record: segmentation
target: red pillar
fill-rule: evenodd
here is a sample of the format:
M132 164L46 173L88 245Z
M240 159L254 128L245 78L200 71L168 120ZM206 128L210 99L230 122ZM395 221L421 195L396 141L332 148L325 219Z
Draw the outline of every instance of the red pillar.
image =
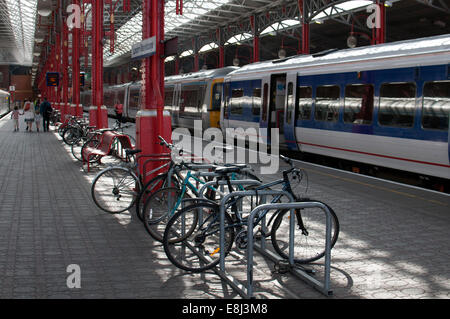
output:
M164 1L156 0L143 0L143 40L155 36L156 38L156 54L143 60L143 96L141 108L136 117L136 133L137 147L142 150L142 154L156 154L169 151L159 145L158 135L160 135L170 142L171 138L171 118L169 113L164 111L164 60L162 57L164 34ZM143 173L145 158L138 161L141 171ZM147 171L152 169L151 165L146 166ZM146 176L147 181L153 176ZM160 164L155 162L154 167Z
M68 27L66 22L64 19L63 28L63 39L62 46L63 44L62 53L62 63L63 69L62 90L62 101L63 105L67 105L68 101L68 94L69 86L68 81L69 83L68 75L67 71L69 66L69 52L68 43Z
M310 53L309 40L309 27L310 27L309 23L303 23L302 30L302 53L304 54L308 54Z
M260 61L259 48L260 39L259 36L255 35L253 39L253 62L258 62Z
M103 37L103 22L104 0L96 0L92 2L92 19L93 23L92 38L92 95L93 106L90 109L90 125L98 127L98 129L108 127L107 109L103 104L103 45L102 41Z
M259 47L260 41L259 34L259 30L257 17L253 15L253 16L250 17L251 27L252 25L253 37L253 61L251 62L259 62L260 58L260 51Z
M380 28L376 28L376 44L380 44L385 43L385 39L386 15L386 8L384 5L384 1L377 0L377 5L378 5L380 12Z
M81 32L80 28L73 27L72 32L72 108L74 108L74 115L81 117L83 116L83 111L82 106L80 102L80 54L81 36ZM73 4L80 7L80 0L73 0Z

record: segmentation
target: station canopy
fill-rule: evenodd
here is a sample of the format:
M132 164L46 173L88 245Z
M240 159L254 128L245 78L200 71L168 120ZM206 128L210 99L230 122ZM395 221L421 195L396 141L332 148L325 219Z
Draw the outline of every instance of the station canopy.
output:
M300 44L302 18L311 23L311 50L315 51L333 47L346 47L346 41L350 29L371 35L362 17L368 15L366 8L376 0L182 0L165 0L165 36L166 40L178 37L178 54L184 56L192 55L196 50L201 53L217 49L219 42L226 46L234 46L244 44L250 45L254 36L253 27L256 22L258 33L261 37L276 36L277 40L267 42L260 47L266 58L276 58L281 39L290 40ZM0 0L0 64L32 66L33 79L38 74L56 39L55 35L61 31L57 23L73 0ZM447 0L385 0L384 5L390 7L388 14L389 31L387 41L395 41L409 38L448 33L450 10ZM104 17L104 29L109 32L111 21L114 21L115 38L114 50L110 50L109 36L104 37L104 67L111 67L129 62L132 45L142 40L142 0L126 0L129 6L124 7L124 0L112 0L114 20L111 17L110 4L105 4ZM86 27L90 31L92 24L91 5L82 1ZM309 12L302 17L299 5L306 2ZM182 15L177 13L177 3L183 5ZM86 40L90 53L91 39ZM217 30L221 30L221 40L217 34ZM92 57L88 57L89 65Z

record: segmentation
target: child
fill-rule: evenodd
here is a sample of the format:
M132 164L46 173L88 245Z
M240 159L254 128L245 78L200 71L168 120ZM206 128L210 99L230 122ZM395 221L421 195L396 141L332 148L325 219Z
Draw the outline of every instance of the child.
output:
M14 122L14 132L19 131L19 117L20 113L18 109L18 106L15 106L13 112L12 110L11 118Z
M42 118L40 114L40 110L38 109L36 109L35 114L35 121L37 129L37 133L38 131L39 133L40 125Z
M32 125L34 121L35 113L34 115L34 110L31 106L31 102L27 101L26 101L24 105L24 109L25 121L27 124L27 131L31 133L32 131Z

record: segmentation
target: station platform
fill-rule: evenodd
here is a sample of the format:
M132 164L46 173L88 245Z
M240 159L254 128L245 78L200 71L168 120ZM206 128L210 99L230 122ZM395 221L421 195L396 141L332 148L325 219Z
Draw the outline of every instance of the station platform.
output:
M86 173L56 132L26 133L22 118L20 132L13 132L12 122L7 115L0 123L0 298L187 298L192 299L241 298L211 270L198 275L178 270L166 257L161 244L151 239L133 211L123 214L111 215L100 210L93 202L90 192L91 181L99 169ZM273 263L255 253L255 293L258 298L332 298L370 298L450 298L450 231L450 196L448 195L301 162L296 163L307 171L309 180L309 196L328 203L338 215L341 230L338 241L332 251L331 287L334 295L326 297L292 275L272 273ZM238 276L246 271L242 252L232 252L228 258L230 271ZM67 288L67 267L74 264L79 265L81 270L81 288ZM281 173L263 177L264 182L281 177ZM321 269L323 260L319 260L315 266Z

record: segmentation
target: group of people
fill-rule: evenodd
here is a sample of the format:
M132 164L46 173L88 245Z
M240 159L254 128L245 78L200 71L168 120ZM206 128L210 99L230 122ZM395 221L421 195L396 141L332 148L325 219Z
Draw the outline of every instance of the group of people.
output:
M37 100L33 108L32 102L26 100L24 103L22 114L17 106L15 106L13 112L12 110L11 118L14 122L14 132L19 131L19 115L24 115L24 119L26 124L26 132L32 132L33 124L35 121L37 132L41 131L40 130L42 120L43 131L49 131L50 116L51 116L53 110L50 103L45 97L44 100L41 104L39 100Z

